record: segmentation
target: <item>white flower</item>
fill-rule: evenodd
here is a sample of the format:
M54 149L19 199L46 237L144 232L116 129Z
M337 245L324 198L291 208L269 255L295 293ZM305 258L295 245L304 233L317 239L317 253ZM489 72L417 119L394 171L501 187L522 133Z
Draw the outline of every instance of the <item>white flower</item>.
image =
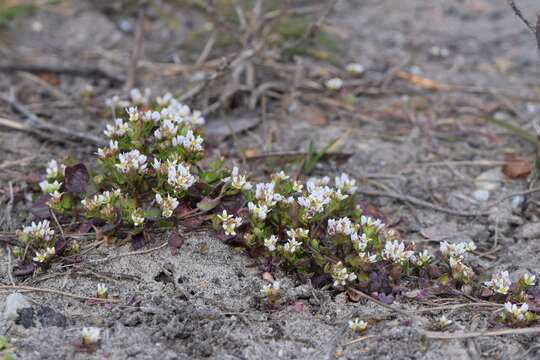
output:
M527 286L533 286L536 282L536 276L531 274L526 273L526 274L523 275L522 278L523 283Z
M340 90L343 86L343 80L339 78L331 78L333 79L329 79L325 84L328 89L334 91Z
M355 193L358 187L356 185L356 180L349 177L349 175L345 173L340 174L342 175L336 177L335 180L335 184L336 186L341 192L346 193L351 195Z
M154 137L159 140L164 139L166 139L174 137L178 131L178 127L171 120L167 119L161 124L160 128L155 130L154 133Z
M156 193L155 198L157 203L160 207L162 211L162 216L167 218L171 216L172 216L173 212L179 204L179 201L175 198L171 196L168 193L166 198L163 198L160 193Z
M149 110L144 113L143 114L142 119L145 121L150 122L159 123L159 122L161 118L161 114L157 111L151 111Z
M270 251L274 251L276 250L276 246L278 239L275 235L272 235L268 238L264 239L264 246Z
M302 191L304 186L301 182L297 181L294 181L292 184L293 191L297 192L301 192Z
M128 123L124 123L124 122L121 118L117 118L114 125L107 124L105 132L104 130L105 135L112 138L115 137L119 137L123 136L126 132L128 132L130 128Z
M439 318L438 323L440 328L444 328L448 326L453 323L453 321L448 319L447 318L445 315L443 315Z
M140 151L136 149L126 153L120 153L118 156L119 163L114 165L122 172L125 173L132 171L136 171L140 173L144 173L146 169L146 163L147 157L139 152Z
M526 303L522 304L519 308L516 304L509 303L511 302L506 302L504 306L506 312L510 314L515 320L521 321L525 319L525 316L528 311L528 304Z
M57 181L50 182L47 180L43 180L43 181L39 183L39 185L43 193L48 195L59 192L61 185L62 184Z
M139 226L143 224L145 220L143 211L140 209L136 209L131 215L131 220L134 226Z
M97 286L97 290L96 292L97 298L101 298L102 299L107 298L108 289L107 289L106 285L102 284L98 284Z
M309 230L308 229L298 228L293 228L286 230L286 232L287 236L291 239L302 238L307 238L309 234Z
M222 224L222 227L226 235L230 236L235 235L236 235L236 228L240 226L242 223L242 218L238 217L235 218L233 215L229 215L226 210L223 210L222 214L216 216L221 220Z
M379 231L381 231L386 225L379 219L374 219L368 216L361 215L361 225L364 226L373 227Z
M55 160L50 160L48 163L46 170L46 177L48 180L52 180L64 175L65 166L61 165L59 166L57 161Z
M289 179L290 175L289 177L284 171L279 171L281 172L274 173L272 176L272 178L277 180L282 181Z
M42 241L46 242L52 239L54 235L54 231L50 227L50 223L47 219L37 223L32 222L30 226L25 226L22 231L23 233L27 235L33 240L38 241Z
M239 172L239 168L235 166L232 171L230 176L222 180L225 182L230 183L232 188L239 190L250 190L252 187L251 183L247 182L246 179L246 175L240 174Z
M199 152L204 150L202 145L203 141L203 138L197 135L197 136L194 135L192 130L188 130L185 136L180 135L173 138L172 142L173 146L179 146L179 145L183 146L186 150L194 152Z
M204 125L205 121L205 120L200 111L194 111L194 112L186 117L186 121L193 126L196 127Z
M341 261L334 265L332 270L332 274L331 274L334 280L334 287L345 286L347 282L349 282L353 281L357 278L356 274L348 272L347 268L343 266Z
M135 122L139 120L139 113L137 108L135 107L128 107L130 108L126 108L125 110L129 118L130 123L131 122Z
M156 99L157 104L162 107L167 106L168 106L173 98L173 96L169 91L162 96L158 96Z
M272 304L276 301L277 296L279 292L280 287L280 283L278 281L274 281L272 284L268 284L264 285L261 289L261 294L267 297L269 303Z
M472 241L468 242L454 243L450 243L443 241L440 245L440 250L443 255L449 257L453 257L459 260L463 260L468 252L473 252L476 248L476 244Z
M327 186L323 185L312 180L307 182L306 186L308 194L307 196L300 196L297 200L300 206L304 207L307 211L306 216L309 218L313 217L315 214L320 213L324 211L324 206L331 202L331 198L336 192Z
M37 251L36 252L35 257L33 257L33 260L36 262L42 263L46 261L51 257L55 255L55 247L53 246L49 247L45 247L47 248L41 252Z
M101 330L100 328L92 327L84 327L81 332L83 344L86 345L90 345L95 344L99 342L101 337Z
M275 183L257 183L256 188L255 197L262 203L270 208L274 206L277 201L281 201L283 197L279 194L274 191Z
M328 226L327 231L329 235L340 234L349 236L357 230L348 217L337 219L328 219Z
M303 245L294 238L289 238L287 243L284 244L283 248L285 252L293 254L294 253Z
M491 280L484 283L487 286L494 291L501 294L506 295L509 291L511 284L511 280L510 280L508 271L503 271L494 275Z
M252 214L261 221L266 219L269 210L268 206L267 206L263 204L259 205L255 205L254 203L250 202L248 204L248 208L251 214Z
M476 244L472 241L469 242L465 244L465 249L467 252L471 252L477 249L477 248Z
M427 250L424 250L421 254L420 252L416 258L416 264L419 266L424 266L428 264L431 261L432 257Z
M405 251L405 247L404 242L394 241L387 241L383 250L382 255L383 258L395 262L403 262L409 260L414 253L411 251Z
M353 320L349 320L348 325L351 330L355 332L361 332L367 329L368 325L368 323L364 321L357 318Z
M363 73L365 71L365 67L362 65L358 63L351 63L347 65L346 64L345 70L349 73L354 75L358 75Z
M118 141L114 140L110 140L109 143L109 147L99 148L98 147L97 154L98 156L103 159L113 155L115 155L118 150Z
M174 164L169 164L167 173L168 177L168 184L170 185L178 191L184 191L188 189L195 183L196 179L190 172L188 167L182 164Z

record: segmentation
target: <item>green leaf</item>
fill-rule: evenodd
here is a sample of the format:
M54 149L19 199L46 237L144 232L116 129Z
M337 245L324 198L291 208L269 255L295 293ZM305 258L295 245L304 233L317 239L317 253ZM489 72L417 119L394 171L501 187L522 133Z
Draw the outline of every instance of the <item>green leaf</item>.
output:
M11 346L4 336L0 336L0 350L3 350L9 347Z
M212 199L207 197L206 197L201 200L201 201L197 203L197 208L204 212L208 212L216 207L221 203L221 199L219 198Z
M151 207L153 208L149 208L144 211L144 217L147 219L152 220L156 220L160 218L161 216L161 211L159 208Z
M68 210L70 209L72 204L71 201L71 196L68 195L70 194L65 194L62 196L61 203L61 207L66 210Z
M339 137L329 143L322 149L318 152L314 149L313 142L310 142L304 163L303 172L305 175L309 175L314 169L316 165L321 159L324 155L328 153L331 149L333 147L338 143L341 138Z

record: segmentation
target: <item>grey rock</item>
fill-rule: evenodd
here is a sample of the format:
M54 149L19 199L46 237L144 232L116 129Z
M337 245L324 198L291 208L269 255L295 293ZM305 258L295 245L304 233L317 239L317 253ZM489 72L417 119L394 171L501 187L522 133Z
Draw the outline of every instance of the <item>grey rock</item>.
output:
M518 228L516 230L516 237L521 238L529 240L536 239L540 239L540 222L530 222L524 224Z
M32 306L27 298L23 294L19 293L13 293L8 295L5 302L4 315L5 320L15 320L19 317L18 310L26 308L32 308Z

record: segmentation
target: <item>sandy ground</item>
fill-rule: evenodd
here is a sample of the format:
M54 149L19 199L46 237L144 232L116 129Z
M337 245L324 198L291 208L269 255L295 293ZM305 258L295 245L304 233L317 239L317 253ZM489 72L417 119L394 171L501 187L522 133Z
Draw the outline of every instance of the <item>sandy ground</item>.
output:
M381 0L373 1L340 1L330 23L347 46L346 57L366 65L365 83L387 81L388 93L376 96L366 94L359 96L359 118L338 112L326 113L329 123L321 127L276 108L260 126L238 138L242 147L278 151L305 150L310 140L321 146L341 135L338 151L355 153L345 164L323 164L315 170L318 176L344 170L361 179L362 191L383 191L406 195L464 213L484 208L485 204L527 188L526 181L510 179L501 174L501 163L508 154L517 154L534 161L534 147L504 129L486 123L485 118L494 114L529 131L540 106L534 91L538 74L535 43L502 0L437 1L407 0ZM176 257L166 247L143 255L117 257L65 271L57 268L24 283L92 297L98 283L105 283L119 304L100 305L47 293L28 293L36 314L31 328L0 320L0 331L16 348L15 355L21 359L183 359L204 358L227 359L324 359L339 358L400 359L537 359L538 339L533 335L486 337L469 340L435 340L422 337L420 324L369 302L349 302L346 295L313 288L280 271L273 274L283 284L278 307L271 308L261 299L262 271L243 251L226 246L209 234L185 233L186 241ZM482 279L497 270L508 269L514 274L524 270L539 274L540 224L537 215L524 213L520 197L509 198L490 208L487 216L453 215L390 197L360 195L362 204L375 206L408 239L432 249L442 240L476 240L481 255L472 260ZM106 48L111 54L124 55L131 47L131 37L117 25L123 20L105 16L87 3L81 3L70 12L37 12L2 32L2 39L14 57L54 61L80 59L89 63L102 62L111 72L118 68L112 60L97 60ZM2 186L11 181L17 184L48 159L68 153L87 160L94 148L84 145L55 145L24 133L1 130ZM76 110L70 99L46 99L32 82L13 74L0 74L1 92L16 88L33 110L55 123L98 134L107 120ZM403 297L392 304L431 321L444 314L455 322L449 330L473 331L496 327L488 310L458 308L441 312L419 313L426 305ZM461 86L458 92L406 92L412 88L387 75L392 68L412 71L441 83ZM148 58L163 60L170 56L161 42L180 36L187 30L181 26L172 32L155 24L147 50ZM79 353L75 344L84 325L103 328L103 341L94 354ZM488 202L479 201L474 195L480 174L496 180ZM131 252L129 247L100 247L88 256L95 260ZM369 320L371 325L361 339L347 329L347 321L353 317ZM67 80L58 85L64 94L75 94L87 84L83 79ZM6 232L20 226L22 203L2 225ZM103 79L93 84L103 99L118 91ZM66 319L57 326L47 326L44 314L61 313ZM142 85L171 89L175 79L163 79L159 84L143 78ZM7 256L0 257L1 282L7 285ZM522 1L526 14L540 10L534 1ZM461 303L464 299L439 298L436 305ZM448 57L438 56L434 47L448 49ZM232 148L230 141L215 145L216 149ZM148 248L159 246L162 240L156 239ZM10 292L1 291L1 304ZM54 111L66 101L65 111ZM7 116L9 108L0 109Z

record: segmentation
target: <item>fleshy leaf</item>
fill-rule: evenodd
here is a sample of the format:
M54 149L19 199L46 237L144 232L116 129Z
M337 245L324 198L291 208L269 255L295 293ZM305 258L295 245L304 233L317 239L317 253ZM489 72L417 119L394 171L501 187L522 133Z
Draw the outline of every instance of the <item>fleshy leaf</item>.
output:
M65 172L65 186L68 191L74 193L80 193L85 191L89 178L89 174L87 169L85 165L81 163L66 167Z

